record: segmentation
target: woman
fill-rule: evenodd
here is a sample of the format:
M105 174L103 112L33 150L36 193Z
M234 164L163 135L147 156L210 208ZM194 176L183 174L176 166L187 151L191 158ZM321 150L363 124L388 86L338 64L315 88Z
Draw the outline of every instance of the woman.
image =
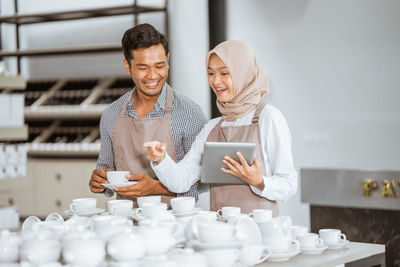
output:
M184 192L200 179L201 171L201 160L205 142L248 142L257 144L257 156L253 163L250 167L242 155L238 153L239 162L227 156L222 160L226 167L221 169L225 172L234 175L249 185L210 185L210 210L217 210L224 206L240 206L243 212L249 213L254 209L261 208L272 209L274 216L278 215L277 201L284 201L290 198L297 190L297 176L293 163L291 148L291 135L286 122L280 111L265 101L264 96L268 91L268 80L258 64L252 51L248 45L239 41L225 41L217 46L207 54L206 60L209 83L217 98L217 106L223 116L209 121L198 135L189 152L181 162L175 163L165 152L165 145L155 142L144 144L147 148L147 158L152 161L152 166L159 179L171 192Z

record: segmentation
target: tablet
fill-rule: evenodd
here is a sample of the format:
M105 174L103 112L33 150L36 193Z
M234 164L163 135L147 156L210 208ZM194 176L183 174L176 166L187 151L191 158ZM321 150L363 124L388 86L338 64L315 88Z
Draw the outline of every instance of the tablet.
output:
M206 142L204 145L204 151L202 161L201 183L226 184L246 184L235 176L225 173L221 170L221 167L226 167L222 160L225 155L229 156L238 161L240 160L236 157L236 152L239 151L245 158L248 164L252 166L256 153L256 143L243 143L221 142Z

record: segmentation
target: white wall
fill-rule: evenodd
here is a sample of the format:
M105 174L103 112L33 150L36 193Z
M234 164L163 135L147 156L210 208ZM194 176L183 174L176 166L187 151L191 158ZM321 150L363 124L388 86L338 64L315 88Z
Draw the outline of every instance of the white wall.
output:
M400 170L400 113L398 80L400 67L400 2L396 0L295 0L254 0L250 1L228 0L228 39L238 39L249 43L253 48L260 63L269 76L271 84L270 102L279 108L287 119L292 132L294 158L297 169L307 167ZM309 214L308 205L300 203L300 193L288 202L281 204L281 214L288 214L292 216L295 224L309 224Z

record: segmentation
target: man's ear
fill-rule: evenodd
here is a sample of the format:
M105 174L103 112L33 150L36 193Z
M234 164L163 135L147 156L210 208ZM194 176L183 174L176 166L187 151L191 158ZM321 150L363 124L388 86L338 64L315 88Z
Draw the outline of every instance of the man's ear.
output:
M169 63L170 55L168 52L167 57L167 66L169 69Z
M124 58L123 63L127 73L130 75L131 75L131 67L128 61Z

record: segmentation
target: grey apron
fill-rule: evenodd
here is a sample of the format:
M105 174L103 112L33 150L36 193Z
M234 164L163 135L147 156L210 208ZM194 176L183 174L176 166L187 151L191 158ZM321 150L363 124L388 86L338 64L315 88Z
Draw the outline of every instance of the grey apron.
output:
M245 213L249 213L256 209L269 209L273 211L273 215L274 217L278 216L279 211L277 203L257 195L252 191L249 185L223 184L210 184L210 209L215 211L225 206L236 206L241 207L241 211ZM207 142L242 142L257 143L257 159L259 163L261 175L266 175L264 160L264 157L262 151L258 119L265 104L264 98L257 107L253 117L251 125L231 126L221 127L223 120L222 118L216 126L212 130L207 138Z
M148 118L134 119L126 114L126 109L129 97L124 103L121 111L115 125L112 140L112 144L114 159L114 163L116 170L127 171L137 174L146 174L153 178L157 178L151 167L149 162L146 158L145 148L143 146L144 142L157 140L166 143L167 147L167 152L172 159L177 163L176 153L171 130L171 117L173 97L173 90L167 85L164 117L158 118ZM162 196L162 202L167 203L169 207L172 196ZM128 198L134 200L134 207L137 207L137 203L136 198ZM117 194L117 199L127 198Z

